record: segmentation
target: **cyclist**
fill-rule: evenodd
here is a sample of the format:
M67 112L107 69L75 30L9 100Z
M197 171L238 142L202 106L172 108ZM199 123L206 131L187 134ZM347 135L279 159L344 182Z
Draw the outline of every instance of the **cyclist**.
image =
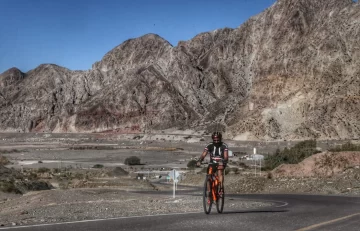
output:
M223 187L224 177L223 173L227 163L228 159L228 146L226 143L222 142L222 134L219 132L214 132L212 135L212 141L214 142L209 143L205 148L197 163L197 166L200 166L202 162L208 153L210 154L210 163L214 163L214 158L221 158L222 160L219 164L217 170L218 168L218 172L217 172L219 179L221 187L221 190ZM207 171L209 174L209 165Z

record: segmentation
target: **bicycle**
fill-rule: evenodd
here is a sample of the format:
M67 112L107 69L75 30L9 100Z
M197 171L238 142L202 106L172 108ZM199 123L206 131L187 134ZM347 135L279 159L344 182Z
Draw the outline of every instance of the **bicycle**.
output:
M213 158L213 163L208 163L209 166L207 175L206 175L204 184L203 201L203 205L205 214L209 214L211 211L212 205L215 201L216 205L217 211L219 213L223 213L225 195L224 190L224 186L221 188L220 182L217 173L217 168L219 164L219 162L223 160L219 158L215 158L214 160ZM220 189L222 192L222 194L220 194Z

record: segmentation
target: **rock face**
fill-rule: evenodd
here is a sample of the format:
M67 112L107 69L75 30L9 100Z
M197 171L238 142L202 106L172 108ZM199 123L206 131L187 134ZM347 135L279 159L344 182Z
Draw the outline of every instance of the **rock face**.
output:
M51 64L41 65L25 74L14 68L0 75L0 130L5 131L35 132L92 132L96 131L139 132L149 129L163 129L173 127L212 130L216 128L224 131L227 138L242 139L337 139L341 138L358 139L360 135L360 18L360 4L349 0L278 0L275 4L260 14L253 17L236 29L226 28L200 34L188 41L181 41L174 47L158 35L150 34L126 41L109 52L88 71L73 71Z

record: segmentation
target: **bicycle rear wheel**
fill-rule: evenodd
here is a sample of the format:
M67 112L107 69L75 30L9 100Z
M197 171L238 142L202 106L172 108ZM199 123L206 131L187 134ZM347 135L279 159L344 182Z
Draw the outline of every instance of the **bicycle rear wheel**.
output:
M210 175L207 175L205 179L203 193L203 206L205 214L209 214L211 211L211 209L213 201L211 195L211 190Z
M218 195L216 203L217 212L220 213L222 213L223 212L224 204L225 195L224 186L223 186L221 195L220 192L221 188L220 185L218 185L217 188L217 193Z

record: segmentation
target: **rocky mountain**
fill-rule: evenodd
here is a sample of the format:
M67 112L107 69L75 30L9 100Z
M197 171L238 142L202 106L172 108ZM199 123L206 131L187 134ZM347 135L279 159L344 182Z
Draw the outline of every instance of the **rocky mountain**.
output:
M26 73L14 68L0 74L0 130L5 131L34 132L92 132L97 131L130 132L142 132L149 129L184 128L204 129L210 131L214 129L223 130L227 138L276 140L283 139L359 139L360 132L360 4L349 0L279 0L270 7L234 29L226 28L200 34L188 41L181 41L174 47L158 35L148 34L138 38L128 40L108 52L101 61L95 63L90 71L73 71L51 64L44 64Z

